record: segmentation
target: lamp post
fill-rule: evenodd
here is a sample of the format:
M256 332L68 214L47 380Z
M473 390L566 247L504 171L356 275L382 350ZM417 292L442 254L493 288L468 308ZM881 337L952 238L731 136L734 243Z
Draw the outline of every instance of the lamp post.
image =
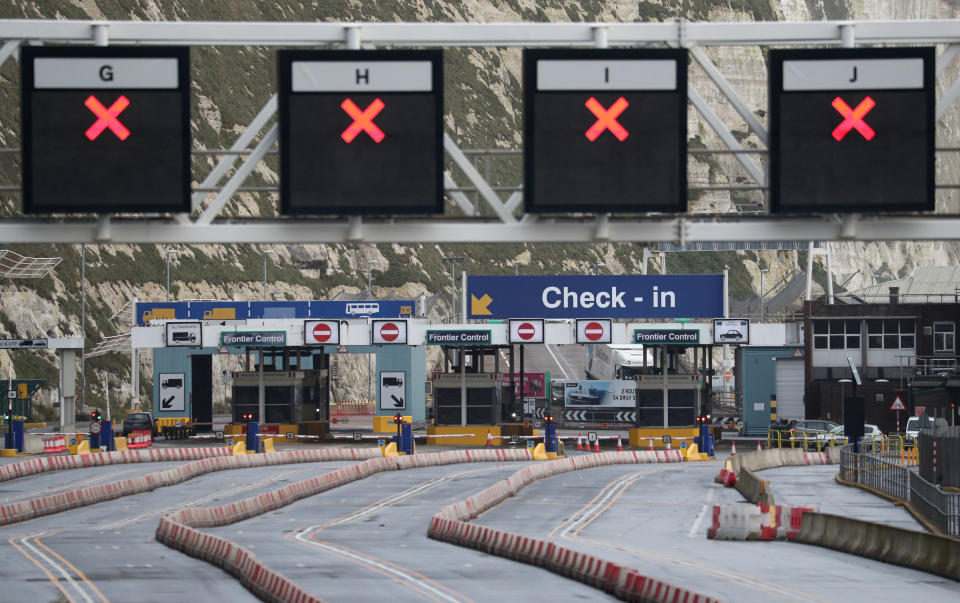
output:
M169 302L170 300L170 256L179 253L176 249L167 248L166 251L166 301Z
M262 252L263 254L263 301L267 301L267 255L276 253L271 249L267 249Z
M368 392L367 401L372 400L372 381L373 379L371 361L371 354L367 354L368 358L368 377L367 381L368 387ZM367 295L373 298L372 287L372 266L379 262L376 260L368 260L368 269L367 273L368 279Z
M760 318L761 322L763 321L765 316L764 305L764 285L763 287L764 280L764 274L768 272L768 269L761 269L760 272Z
M367 273L368 279L367 296L373 296L372 289L372 266L379 262L376 260L368 260L368 269Z
M524 264L526 263L522 261L514 261L513 263L515 270L515 276L518 276L519 272L518 273L519 265Z
M451 294L451 323L456 322L456 318L457 314L456 309L456 300L457 296L456 285L456 264L465 262L468 258L461 256L443 258L442 261L450 266L452 291Z

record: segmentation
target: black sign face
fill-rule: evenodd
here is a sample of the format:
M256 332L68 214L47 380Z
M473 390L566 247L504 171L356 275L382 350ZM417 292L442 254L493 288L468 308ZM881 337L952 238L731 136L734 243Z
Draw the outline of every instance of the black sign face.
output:
M525 126L525 207L527 212L608 212L635 213L651 211L683 212L686 208L687 54L682 50L586 50L524 50Z
M770 94L771 210L776 213L917 211L934 210L935 96L935 57L934 48L889 48L881 49L770 50Z
M680 345L699 344L699 330L665 329L634 329L633 343L664 345Z
M426 333L426 344L431 345L489 345L492 341L491 331L487 330L483 331L475 330L455 330L446 329L442 330L428 330Z
M22 47L21 52L23 171L23 213L77 212L82 213L190 212L190 166L189 49L176 47Z
M281 200L283 214L335 214L340 215L434 213L443 212L443 165L442 50L419 51L279 51L280 112Z

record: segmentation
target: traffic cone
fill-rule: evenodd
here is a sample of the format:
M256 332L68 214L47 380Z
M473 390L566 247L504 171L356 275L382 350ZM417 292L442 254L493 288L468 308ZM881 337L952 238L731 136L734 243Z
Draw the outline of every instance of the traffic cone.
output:
M599 441L599 437L595 440L593 452L600 452Z
M648 449L649 451L653 451L654 449L653 440L652 438L648 438Z
M583 450L582 441L582 434L578 431L576 450L581 451Z
M486 446L488 446L488 447L493 445L492 440L491 430L489 428L488 430L486 442Z
M669 441L666 444L666 448L667 450L671 450L672 449L671 444Z
M736 456L736 450L735 441L732 441L731 444L731 452L730 456Z
M616 450L617 452L621 452L623 451L622 442L620 434L618 434L617 445Z
M757 444L757 451L762 451L762 447L760 442L758 439Z

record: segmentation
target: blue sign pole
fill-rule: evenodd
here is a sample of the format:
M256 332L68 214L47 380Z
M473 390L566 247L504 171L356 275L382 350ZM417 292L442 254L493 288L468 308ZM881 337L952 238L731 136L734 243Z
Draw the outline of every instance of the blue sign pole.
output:
M723 316L723 275L711 275L539 276L472 276L467 281L468 319L532 318L595 318L599 317L619 319L662 318L714 318Z

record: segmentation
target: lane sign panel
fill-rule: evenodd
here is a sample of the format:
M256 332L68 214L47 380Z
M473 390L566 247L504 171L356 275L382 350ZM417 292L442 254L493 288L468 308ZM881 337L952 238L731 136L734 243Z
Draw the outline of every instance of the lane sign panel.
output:
M686 207L686 80L687 56L684 50L616 49L528 49L524 51L525 123L525 204L527 212L613 212L684 211Z
M380 410L405 410L406 406L405 402L406 398L405 385L405 381L406 373L402 371L385 371L380 373Z
M588 344L591 343L611 343L612 323L611 319L578 319L576 322L576 343Z
M281 181L281 205L283 214L318 214L335 215L443 213L443 169L442 50L341 51L279 51L279 86Z
M198 321L193 322L167 322L165 325L166 347L202 347L202 323Z
M933 211L935 204L934 191L935 113L935 57L934 48L875 48L867 49L829 49L771 50L770 55L770 150L771 210L776 213L873 212Z
M716 319L713 323L713 342L716 344L724 343L729 344L748 344L750 340L749 332L750 324L748 319Z
M164 412L183 412L185 409L185 373L160 373L158 387L159 391L159 396L158 400L159 406L158 410Z
M541 319L511 319L509 322L509 343L513 344L517 343L521 344L528 343L544 343L544 321Z
M190 157L189 50L178 47L25 47L21 51L23 160L23 213L77 212L81 213L160 212L184 212L190 210Z
M372 332L372 344L407 344L407 321L403 320L371 320Z
M340 345L340 321L312 320L304 321L304 343L307 345L318 345L323 344L336 345Z

